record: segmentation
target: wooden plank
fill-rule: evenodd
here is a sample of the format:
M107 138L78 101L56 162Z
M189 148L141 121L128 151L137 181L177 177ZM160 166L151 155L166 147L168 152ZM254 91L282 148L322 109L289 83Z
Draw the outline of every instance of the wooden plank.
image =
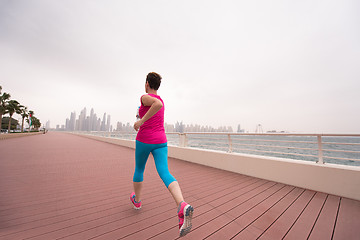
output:
M297 188L293 188L290 192L277 202L267 211L250 225L248 226L242 231L237 235L235 239L256 239L262 235L286 210L304 191L304 189Z
M237 237L235 236L244 229L254 221L260 216L264 214L274 203L278 201L293 189L293 187L280 184L275 185L275 186L250 200L239 208L236 208L237 211L230 211L229 214L233 216L232 220L228 222L224 222L222 227L217 227L218 230L213 234L209 236L209 239L221 239Z
M277 220L277 221L270 226L259 239L266 239L270 240L277 239L282 239L286 234L298 217L310 201L315 194L316 193L310 190L307 190L301 194L299 198L297 198L294 202Z
M322 208L325 200L327 196L327 194L317 192L314 197L306 207L284 238L285 239L307 239L309 235Z
M237 216L241 215L246 212L265 198L272 194L277 190L283 186L272 182L267 182L259 187L238 197L229 201L227 201L221 205L219 205L216 209L220 214L214 215L211 211L199 217L198 222L199 223L195 225L200 227L194 229L196 230L188 234L190 238L196 239L200 239L210 234L210 233L206 225L211 221L218 216L223 215L230 217L229 221L224 222L224 224L229 222ZM232 236L231 234L226 236L222 235L220 239L227 239ZM226 230L220 232L227 234Z
M335 240L340 240L344 239L349 240L358 240L360 235L360 201L353 200L346 198L341 198L340 205L333 238Z
M324 239L332 239L332 236L334 228L337 215L340 198L341 197L330 195L329 195L326 200L325 204L320 214L310 235L309 240Z

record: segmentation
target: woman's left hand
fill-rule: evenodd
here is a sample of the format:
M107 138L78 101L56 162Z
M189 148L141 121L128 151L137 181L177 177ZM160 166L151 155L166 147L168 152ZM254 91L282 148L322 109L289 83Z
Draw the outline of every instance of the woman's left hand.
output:
M134 123L134 128L137 132L142 125L143 125L143 121L141 120L140 120Z

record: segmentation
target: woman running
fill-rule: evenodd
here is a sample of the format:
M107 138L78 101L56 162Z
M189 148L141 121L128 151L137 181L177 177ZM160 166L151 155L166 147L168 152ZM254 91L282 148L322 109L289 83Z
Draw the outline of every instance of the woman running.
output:
M146 95L141 96L141 105L139 111L139 115L140 119L134 125L134 129L138 131L136 139L135 162L135 171L133 179L134 192L131 192L130 199L135 209L141 209L141 194L144 170L149 154L152 153L158 174L173 197L178 207L178 213L180 237L184 236L191 230L192 224L193 207L185 202L179 185L175 178L170 173L168 169L168 153L167 140L164 127L164 102L157 93L157 91L161 83L161 76L154 72L152 72L147 75L145 86Z

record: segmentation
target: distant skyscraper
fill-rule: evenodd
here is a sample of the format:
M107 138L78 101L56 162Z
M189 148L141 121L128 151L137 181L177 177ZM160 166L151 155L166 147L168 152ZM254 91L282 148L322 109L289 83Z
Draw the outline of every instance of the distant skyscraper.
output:
M92 120L92 131L98 131L97 123L98 121L97 116L98 115L94 114Z
M90 131L90 118L88 115L85 120L85 124L84 129L86 131Z
M122 129L122 123L121 122L117 122L117 126L116 131L121 131Z
M50 121L49 119L46 123L45 127L46 129L50 129Z
M97 120L96 127L96 131L100 131L101 129L101 120L99 117Z
M106 129L106 113L104 113L102 122L101 123L101 131L105 131Z
M66 119L65 130L69 131L70 129L70 119L68 118Z
M69 129L67 130L74 131L75 131L76 121L76 113L75 111L71 113L69 124Z
M110 115L108 115L107 120L106 128L105 131L110 131L111 130L110 127Z
M86 130L85 126L86 122L86 108L84 108L81 112L79 116L79 128L77 130L81 131L85 131Z
M243 133L246 131L243 129L241 129L241 125L239 124L238 123L237 133Z
M94 122L95 124L94 120L94 116L96 119L96 115L94 113L94 109L92 108L90 113L89 126L89 131L93 131L94 129Z
M185 128L185 125L181 122L179 123L178 121L175 125L175 131L181 133L183 133Z

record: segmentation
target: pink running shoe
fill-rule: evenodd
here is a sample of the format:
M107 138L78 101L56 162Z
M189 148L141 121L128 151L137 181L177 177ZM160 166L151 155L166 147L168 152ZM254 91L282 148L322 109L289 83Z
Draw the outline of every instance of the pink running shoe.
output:
M140 202L136 202L135 199L135 192L132 192L130 196L130 199L134 207L134 209L141 209L141 200Z
M182 237L189 233L192 227L192 218L193 212L194 210L192 206L183 201L183 202L180 203L178 208L179 226L180 237Z

